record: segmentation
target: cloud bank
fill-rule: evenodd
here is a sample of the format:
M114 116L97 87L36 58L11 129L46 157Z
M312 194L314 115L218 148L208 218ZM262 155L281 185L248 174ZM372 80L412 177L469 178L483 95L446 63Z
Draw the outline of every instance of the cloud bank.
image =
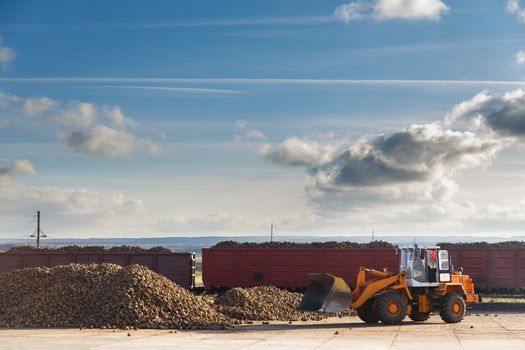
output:
M17 212L24 210L28 211L41 207L45 207L50 211L64 213L70 215L90 216L98 218L141 213L146 209L142 200L128 198L122 193L105 194L83 188L75 189L64 189L50 186L44 187L29 186L16 179L20 176L37 176L37 172L34 166L27 160L16 159L7 165L0 166L0 208L5 213L10 211Z
M161 147L152 141L138 136L129 129L138 126L137 122L123 112L120 106L98 106L92 103L79 101L70 101L66 105L62 105L57 101L45 96L26 98L6 93L0 90L0 110L13 115L20 115L31 118L36 122L46 126L52 126L56 128L58 141L73 151L93 156L108 157L126 156L138 152L145 152L154 156L161 152ZM12 124L9 119L2 127L8 127Z
M452 107L443 120L425 124L416 124L392 133L364 137L356 141L311 139L291 137L277 144L266 144L258 149L263 158L282 167L304 167L307 177L305 189L309 204L321 218L358 219L362 222L395 222L401 220L412 222L440 220L459 225L473 224L510 215L515 219L518 211L514 207L478 206L472 202L454 180L463 170L488 167L503 149L525 142L525 92L519 89L499 94L491 94L484 91Z

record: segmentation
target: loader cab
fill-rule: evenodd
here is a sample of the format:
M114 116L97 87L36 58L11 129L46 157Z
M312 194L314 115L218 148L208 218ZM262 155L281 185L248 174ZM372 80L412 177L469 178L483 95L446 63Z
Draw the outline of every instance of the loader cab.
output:
M400 249L400 271L406 271L407 286L418 287L435 287L442 283L450 282L451 270L450 258L447 250L436 246L428 247L420 247L416 245L409 247L404 247Z

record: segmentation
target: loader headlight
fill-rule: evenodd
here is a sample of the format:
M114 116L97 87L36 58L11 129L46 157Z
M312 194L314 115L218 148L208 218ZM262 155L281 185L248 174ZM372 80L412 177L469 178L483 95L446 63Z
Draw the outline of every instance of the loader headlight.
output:
M450 273L440 273L439 278L441 283L442 282L450 282Z

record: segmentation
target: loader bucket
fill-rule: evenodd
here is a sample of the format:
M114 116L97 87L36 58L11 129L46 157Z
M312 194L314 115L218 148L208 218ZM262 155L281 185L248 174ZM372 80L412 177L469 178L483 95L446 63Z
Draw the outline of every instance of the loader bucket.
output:
M340 312L346 310L351 303L351 289L342 278L326 273L311 273L309 276L311 281L309 286L305 293L298 309L302 311L336 312Z

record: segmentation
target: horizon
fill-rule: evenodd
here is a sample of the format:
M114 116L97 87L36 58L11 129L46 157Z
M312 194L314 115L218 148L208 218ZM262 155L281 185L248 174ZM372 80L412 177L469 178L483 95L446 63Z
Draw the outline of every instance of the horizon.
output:
M376 241L383 241L391 243L411 243L415 240L417 242L454 242L483 242L525 241L525 235L521 236L508 236L504 237L492 236L433 236L417 237L409 235L383 236L373 238L370 236L317 236L313 235L299 236L279 236L271 238L263 235L259 236L230 236L226 235L222 236L213 235L211 236L171 236L149 237L88 237L84 238L74 237L50 238L40 239L41 246L46 246L46 242L52 245L80 244L87 245L91 242L97 242L107 244L119 244L129 242L142 242L142 245L160 244L167 243L171 245L178 243L185 244L189 242L196 244L200 242L217 242L224 241L247 242L322 242L335 241L339 242L346 241L361 243L366 243ZM34 244L35 238L20 237L18 238L0 238L0 244L12 244L26 242L30 245Z
M42 211L42 227L49 239L91 239L201 237L265 237L275 223L277 237L371 237L412 237L423 240L432 237L495 238L522 237L525 219L525 2L517 0L461 2L445 0L413 0L391 3L384 0L272 1L222 1L200 0L185 4L164 0L155 3L94 1L86 2L21 0L0 2L0 240L25 239L35 230L34 213Z

